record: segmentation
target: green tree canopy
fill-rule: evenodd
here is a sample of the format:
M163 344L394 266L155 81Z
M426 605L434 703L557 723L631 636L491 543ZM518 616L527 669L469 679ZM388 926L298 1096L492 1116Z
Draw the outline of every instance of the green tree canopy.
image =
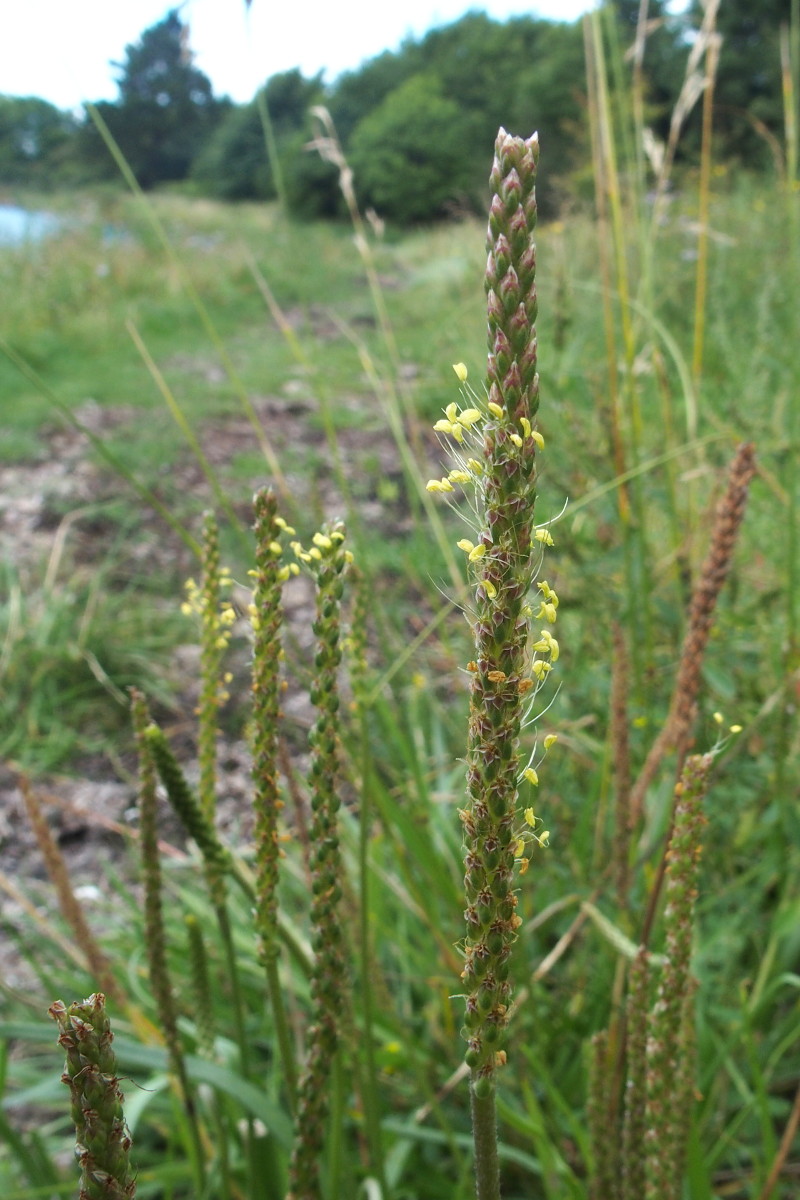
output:
M77 129L77 123L73 117L44 100L34 97L0 96L0 182L39 188L46 188L59 182L69 167L70 153Z
M276 191L265 146L265 133L258 104L255 99L248 105L232 108L215 130L193 165L192 176L209 193L220 198L232 200L274 198ZM289 153L294 156L297 140L307 140L310 135L309 110L311 106L322 101L324 93L320 74L307 80L298 69L271 76L265 87L266 100L280 158Z
M449 203L462 202L471 184L471 164L462 151L470 125L456 102L443 94L436 76L419 74L411 77L393 91L359 123L351 139L350 159L360 197L385 217L405 223L426 220L442 215Z
M406 41L398 52L382 54L359 70L343 76L333 87L329 105L345 148L351 158L361 196L393 221L432 219L451 205L481 208L484 204L488 170L487 158L499 126L528 135L537 129L548 148L548 161L560 167L542 175L539 200L546 211L556 175L564 175L581 149L584 118L583 50L580 26L522 17L501 23L481 13L470 13L456 22L432 31L419 41ZM412 178L425 162L424 175L435 144L437 154L445 153L448 164L445 180L415 183ZM398 177L381 183L377 177L380 169L392 168ZM424 103L431 103L432 124L425 130ZM446 128L446 113L453 123Z
M780 28L790 24L792 0L724 0L719 9L716 27L723 38L716 84L714 126L718 152L727 159L758 167L769 164L773 156L770 139L783 140L784 124L780 52ZM703 10L695 0L690 11L693 23L699 27Z
M189 27L181 21L177 10L171 10L163 20L145 31L139 42L126 47L124 62L117 64L119 99L115 104L101 103L96 106L142 186L146 188L161 182L185 178L195 157L230 104L214 99L211 82L193 63L188 41ZM83 139L86 159L101 167L106 158L98 136L88 125Z

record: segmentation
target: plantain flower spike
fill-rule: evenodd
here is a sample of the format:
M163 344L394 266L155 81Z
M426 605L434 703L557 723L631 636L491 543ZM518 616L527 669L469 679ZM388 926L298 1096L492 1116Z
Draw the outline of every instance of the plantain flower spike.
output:
M491 179L493 196L489 219L486 285L488 317L488 415L484 424L478 545L484 547L475 595L473 626L477 670L472 673L467 777L468 803L462 815L465 832L466 939L463 978L466 994L464 1034L475 1097L487 1097L493 1093L495 1068L505 1061L511 986L509 979L511 950L520 924L514 887L518 786L521 775L519 739L525 708L524 691L519 684L531 674L529 635L530 607L526 602L540 556L540 543L535 540L536 455L539 444L534 428L538 402L534 225L536 220L535 180L538 157L538 136L524 140L499 130Z
M125 1122L114 1053L112 1048L113 1036L105 1008L105 995L96 992L86 1000L66 1006L60 999L51 1005L49 1011L59 1028L59 1043L66 1053L65 1070L61 1080L70 1087L72 1116L76 1131L75 1157L81 1172L79 1200L130 1200L135 1194L136 1184L129 1160L131 1139Z

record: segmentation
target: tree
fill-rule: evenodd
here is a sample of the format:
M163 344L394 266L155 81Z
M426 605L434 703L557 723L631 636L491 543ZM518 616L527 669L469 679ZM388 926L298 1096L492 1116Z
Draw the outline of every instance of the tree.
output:
M666 141L669 135L671 117L684 80L688 50L685 15L670 15L665 0L648 0L646 11L646 32L642 64L646 121L661 141ZM628 55L636 40L642 8L640 0L614 0L622 54Z
M148 188L160 182L183 179L188 175L191 163L231 103L214 99L211 83L205 75L193 65L188 43L189 28L181 21L177 10L171 10L163 20L145 31L139 42L126 47L125 60L117 66L120 72L117 82L120 97L115 104L101 103L96 106L142 186ZM85 157L96 164L102 161L99 136L87 125L84 147Z
M790 23L792 0L724 0L719 9L716 28L723 38L715 90L714 125L718 151L727 159L737 160L750 167L768 165L771 160L770 138L781 140L784 130L780 51L780 27ZM696 0L691 9L692 23L699 25L703 11Z
M192 176L206 191L218 198L232 200L274 198L276 191L265 146L265 134L258 104L255 100L248 105L232 108L218 126L193 165ZM300 71L296 69L271 76L266 85L266 100L280 158L290 151L293 156L297 141L307 141L310 136L309 108L322 101L323 94L321 74L306 80Z
M45 100L33 97L0 96L0 182L4 184L20 184L31 187L46 188L62 181L65 174L69 174L69 157L77 130L77 123L71 115L61 111Z
M456 102L442 94L438 81L433 75L415 75L390 93L383 102L359 123L350 142L350 159L355 175L357 189L363 202L376 208L380 215L402 223L430 220L443 214L449 203L463 202L472 184L472 163L463 152L468 126Z

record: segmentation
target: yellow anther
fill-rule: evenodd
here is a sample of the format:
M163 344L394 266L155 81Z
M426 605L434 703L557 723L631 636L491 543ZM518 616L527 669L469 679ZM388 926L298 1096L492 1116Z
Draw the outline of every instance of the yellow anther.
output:
M459 381L462 383L466 382L468 375L468 371L466 365L462 362L453 364L453 369Z
M482 419L482 415L478 409L474 408L468 408L459 413L457 417L458 424L468 429Z

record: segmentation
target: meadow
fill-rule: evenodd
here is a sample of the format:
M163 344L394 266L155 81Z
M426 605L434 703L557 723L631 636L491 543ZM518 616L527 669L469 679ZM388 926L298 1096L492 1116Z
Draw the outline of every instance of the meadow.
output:
M57 794L60 774L138 785L127 689L138 687L185 762L197 763L194 709L220 725L216 789L224 800L226 746L254 739L249 689L252 492L270 482L279 512L306 547L324 522L341 516L355 569L343 596L347 676L339 715L341 904L347 974L325 1136L322 1196L438 1200L474 1196L468 1089L461 1061L462 829L471 637L462 521L425 488L452 465L431 427L459 397L458 363L480 395L485 373L485 222L467 219L408 234L289 221L277 206L225 206L170 195L108 195L71 198L60 237L0 254L3 293L13 298L2 327L3 481L32 512L23 536L3 541L0 752L14 771ZM798 826L797 393L798 190L720 166L704 180L687 174L655 199L631 173L600 219L581 206L537 230L540 471L536 516L554 536L541 572L558 595L558 666L535 731L523 732L523 758L556 733L529 799L548 834L516 888L523 930L514 948L515 1013L497 1095L504 1197L635 1200L602 1173L616 1170L625 979L645 924L657 951L665 938L658 881L672 815L676 759L668 753L648 785L642 823L631 829L618 816L668 715L692 598L736 446L755 443L756 468L746 512L698 671L692 750L715 755L703 812L692 972L697 981L691 1116L677 1197L759 1200L796 1196L799 1167L790 1137L800 1115ZM134 844L145 836L137 814L102 872L85 865L55 904L38 868L21 881L3 922L29 973L27 984L4 988L0 1177L4 1197L71 1195L75 1179L64 1155L72 1137L48 1004L90 995L106 980L141 1196L284 1197L292 1136L285 1061L277 1052L253 921L252 819L243 804L224 831L235 865L224 901L196 886L208 858L168 825L160 888L175 1033L164 1037L166 999L152 983L152 915L143 910ZM280 765L285 814L278 886L279 987L294 1051L307 1022L311 954L306 906L314 847L308 773L313 589L304 576L286 582ZM230 638L215 672L230 672L225 703L204 705L194 618L181 612L186 577L214 578L201 514L211 508L219 521L219 559L233 574ZM80 938L66 896L87 884L101 889L84 907L93 936ZM589 1043L605 1028L609 1037L591 1069Z

